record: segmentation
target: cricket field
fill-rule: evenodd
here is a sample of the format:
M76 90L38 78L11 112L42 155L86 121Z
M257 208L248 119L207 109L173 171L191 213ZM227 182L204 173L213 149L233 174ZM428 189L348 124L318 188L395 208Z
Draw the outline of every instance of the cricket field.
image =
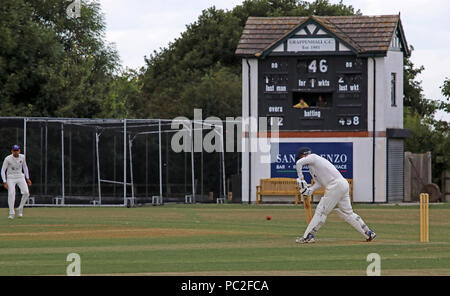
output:
M304 208L300 205L192 204L166 204L162 206L145 206L132 208L118 207L95 207L25 208L23 218L7 219L7 209L1 209L0 226L0 275L65 275L69 264L68 255L74 253L79 254L81 275L143 275L232 276L251 275L270 276L365 275L368 265L367 256L371 253L379 253L381 275L450 275L450 203L430 204L430 243L419 243L419 205L367 205L355 204L354 209L377 234L376 240L368 244L363 237L333 211L317 235L315 244L300 245L295 243L295 238L304 232L306 225ZM271 220L265 219L270 214Z

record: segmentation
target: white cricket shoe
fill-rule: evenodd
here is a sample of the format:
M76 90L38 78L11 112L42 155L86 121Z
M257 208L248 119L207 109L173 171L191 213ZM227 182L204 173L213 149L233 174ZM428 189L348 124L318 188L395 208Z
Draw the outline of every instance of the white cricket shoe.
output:
M310 234L308 234L306 238L302 237L297 237L296 239L296 243L302 244L311 243L315 243L314 235Z
M18 218L22 218L23 216L23 215L20 211L18 214Z
M9 214L8 219L12 219L10 220L14 219L14 215L10 215Z
M368 237L366 240L368 242L370 242L374 240L376 236L376 233L374 231L370 230L366 233Z

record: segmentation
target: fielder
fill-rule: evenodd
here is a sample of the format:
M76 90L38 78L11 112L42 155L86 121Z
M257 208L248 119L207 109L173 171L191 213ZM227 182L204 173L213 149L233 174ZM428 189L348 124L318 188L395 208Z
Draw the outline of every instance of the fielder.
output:
M321 187L325 187L325 194L321 199L315 211L314 215L303 236L296 239L296 243L315 243L314 236L325 222L328 215L337 205L339 207L336 210L340 217L346 221L365 237L368 242L374 239L376 235L364 222L361 217L354 213L351 205L349 193L349 185L346 179L340 173L333 164L324 158L312 153L310 148L306 147L299 148L296 165L296 167L299 179L297 179L302 195L311 195L317 189ZM303 178L302 167L309 164L309 170L314 181L314 185L310 187Z
M15 212L14 209L16 189L16 185L18 185L22 194L21 202L18 208L18 217L23 217L23 210L24 206L28 199L29 193L28 186L31 186L31 181L29 177L29 172L26 163L24 154L20 154L20 148L17 144L12 147L12 154L5 158L1 170L1 176L4 184L4 188L8 190L9 219L14 219Z

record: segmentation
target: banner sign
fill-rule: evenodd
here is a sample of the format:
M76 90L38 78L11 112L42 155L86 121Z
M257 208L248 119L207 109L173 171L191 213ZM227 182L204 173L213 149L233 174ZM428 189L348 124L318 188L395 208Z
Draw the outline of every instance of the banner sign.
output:
M302 147L308 147L312 149L312 152L330 161L346 179L353 179L353 143L274 143L271 145L279 145L278 155L272 155L273 160L271 164L271 177L274 178L278 177L293 178L297 178L296 163L295 159L299 148ZM311 177L308 166L303 166L303 174L306 181L310 184Z
M335 38L292 38L288 40L287 47L287 51L294 52L305 51L309 52L310 51L335 51L336 47Z

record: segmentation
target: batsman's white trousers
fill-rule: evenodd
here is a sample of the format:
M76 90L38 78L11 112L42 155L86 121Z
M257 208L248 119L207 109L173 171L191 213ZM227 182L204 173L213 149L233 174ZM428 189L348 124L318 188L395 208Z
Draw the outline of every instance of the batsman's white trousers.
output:
M19 206L19 212L23 212L22 211L27 200L28 200L29 194L28 186L25 180L25 178L21 177L23 178L9 178L7 179L8 189L8 200L9 212L10 216L15 214L14 208L16 191L16 186L17 184L21 192L22 196L21 202Z
M328 215L337 205L339 207L336 210L339 216L351 225L367 239L368 237L366 233L369 229L360 216L353 212L350 200L349 191L349 185L346 179L340 178L330 183L325 189L324 195L321 199L315 211L314 215L303 236L306 238L309 233L315 235L323 224L324 224Z

